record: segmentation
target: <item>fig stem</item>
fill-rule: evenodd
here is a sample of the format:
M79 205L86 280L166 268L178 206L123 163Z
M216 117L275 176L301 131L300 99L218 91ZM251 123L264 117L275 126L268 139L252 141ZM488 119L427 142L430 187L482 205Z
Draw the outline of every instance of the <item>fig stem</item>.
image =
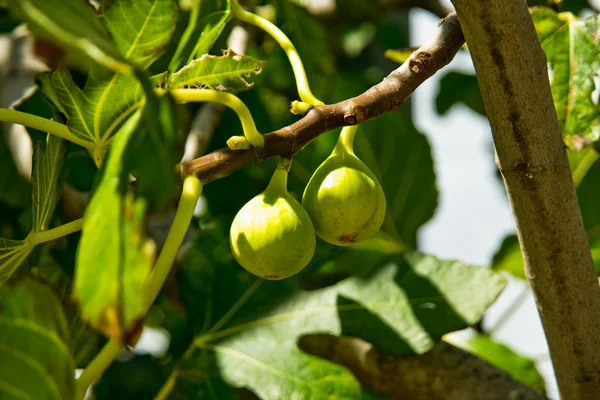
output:
M193 217L195 208L202 191L202 182L192 175L185 178L182 193L172 226L169 231L161 252L147 281L144 295L146 300L145 309L149 309L156 299L171 269ZM83 399L88 389L104 372L121 351L123 344L115 339L111 339L85 368L76 382L76 399Z
M288 37L275 25L269 21L257 15L247 11L239 4L238 0L231 0L231 8L232 14L238 19L242 21L253 25L263 30L267 33L279 44L286 54L289 60L293 70L299 95L302 101L313 106L322 105L324 104L313 95L310 89L304 67L300 57L295 47Z
M251 113L246 105L235 95L225 92L209 89L174 89L169 91L176 102L180 103L195 102L215 102L226 106L232 109L238 116L241 122L245 138L254 147L260 148L264 147L264 137L258 131Z
M282 158L279 162L271 179L269 183L265 192L266 193L274 195L283 195L287 194L287 182L288 172L291 165L292 160L287 158Z
M358 129L358 125L353 125L351 126L345 126L342 130L339 137L334 150L334 153L347 153L354 154L353 146L354 142L355 135Z

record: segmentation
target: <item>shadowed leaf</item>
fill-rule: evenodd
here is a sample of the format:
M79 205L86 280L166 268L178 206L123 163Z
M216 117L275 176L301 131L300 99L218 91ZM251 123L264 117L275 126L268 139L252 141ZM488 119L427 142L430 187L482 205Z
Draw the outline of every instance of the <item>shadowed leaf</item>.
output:
M75 386L74 379L75 366L69 348L70 341L68 327L61 303L49 287L34 279L27 277L0 285L0 399L74 399Z

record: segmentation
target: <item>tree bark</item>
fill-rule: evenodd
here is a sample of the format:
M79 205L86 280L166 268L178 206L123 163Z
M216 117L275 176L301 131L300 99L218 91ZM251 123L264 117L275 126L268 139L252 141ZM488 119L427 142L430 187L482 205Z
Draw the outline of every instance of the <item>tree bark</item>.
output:
M525 0L453 0L472 56L492 130L498 163L513 211L527 275L535 297L548 342L562 398L569 400L599 399L600 394L600 348L597 344L600 333L600 290L580 212L563 141L550 91L546 59L538 39Z
M508 400L546 400L545 396L518 382L509 375L474 356L445 342L440 342L430 351L424 354L407 357L398 357L383 352L363 340L322 334L303 336L299 341L299 347L310 354L325 358L345 366L350 369L364 386L391 399L406 400Z

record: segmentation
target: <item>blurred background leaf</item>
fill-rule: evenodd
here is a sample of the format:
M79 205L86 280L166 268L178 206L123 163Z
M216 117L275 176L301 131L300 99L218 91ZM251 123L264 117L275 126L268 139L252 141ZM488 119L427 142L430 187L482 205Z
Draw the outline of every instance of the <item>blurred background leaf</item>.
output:
M69 349L70 343L68 325L60 302L48 286L30 277L26 277L0 285L0 322L2 326L0 330L0 383L0 398L51 398L74 399L75 386L73 373L75 366Z

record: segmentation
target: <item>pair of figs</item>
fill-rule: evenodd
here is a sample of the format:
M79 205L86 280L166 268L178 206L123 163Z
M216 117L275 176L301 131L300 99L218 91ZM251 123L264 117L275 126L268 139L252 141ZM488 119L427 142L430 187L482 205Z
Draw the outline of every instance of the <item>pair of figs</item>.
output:
M235 259L248 271L260 277L274 280L287 278L299 272L307 265L314 255L316 243L315 233L324 240L334 245L345 246L360 242L370 237L378 231L384 219L386 211L385 195L379 182L366 165L353 152L353 140L357 126L344 128L334 150L315 172L305 189L301 205L287 192L287 175L291 160L283 160L278 166L266 190L248 202L235 217L230 230L230 243Z

